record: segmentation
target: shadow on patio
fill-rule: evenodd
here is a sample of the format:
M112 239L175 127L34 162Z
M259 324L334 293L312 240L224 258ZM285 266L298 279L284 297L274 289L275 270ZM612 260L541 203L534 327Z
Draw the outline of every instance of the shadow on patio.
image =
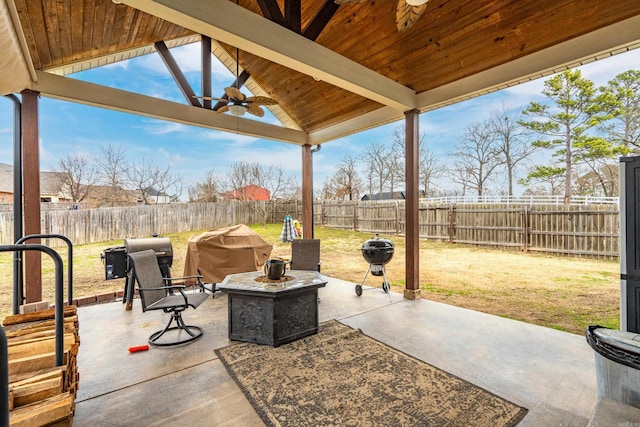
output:
M355 295L353 283L330 279L326 287L319 289L320 303L319 310L320 322L335 319L391 346L529 409L520 426L587 426L597 401L594 356L584 337L425 300L410 301L392 293L392 303L381 289L368 290L360 297ZM216 356L213 350L230 344L227 335L227 296L216 292L216 298L208 300L196 310L187 311L184 316L187 323L202 326L205 334L199 341L176 348L152 348L147 352L129 353L128 347L146 344L149 335L164 325L168 315L156 312L141 313L140 300L135 300L133 311L125 311L124 305L118 302L79 308L81 345L78 360L80 379L74 424L81 426L179 425L190 426L250 426L264 424Z

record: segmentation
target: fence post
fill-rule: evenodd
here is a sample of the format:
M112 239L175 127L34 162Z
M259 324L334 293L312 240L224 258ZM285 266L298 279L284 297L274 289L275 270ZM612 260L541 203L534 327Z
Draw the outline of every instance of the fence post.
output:
M523 206L523 231L522 235L523 241L523 249L524 253L528 253L528 229L529 231L528 222L528 210L527 206Z
M398 235L400 232L400 225L399 212L400 210L399 205L399 201L395 201L396 208L395 215L395 235Z
M357 223L357 203L355 200L353 203L354 207L353 220L353 230L356 231L358 230Z
M454 215L454 205L450 205L449 208L449 243L453 242L454 230L454 219L453 221Z

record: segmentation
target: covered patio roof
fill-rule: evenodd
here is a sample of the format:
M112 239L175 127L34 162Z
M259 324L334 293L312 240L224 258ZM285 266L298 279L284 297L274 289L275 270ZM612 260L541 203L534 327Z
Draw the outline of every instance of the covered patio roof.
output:
M312 225L312 146L405 118L406 151L406 298L418 297L418 165L419 113L437 108L635 48L640 47L640 3L636 0L605 2L598 0L430 0L416 10L422 13L412 26L399 25L396 11L406 8L404 0L350 0L340 5L330 0L0 0L0 94L23 92L23 125L25 232L39 234L37 96L43 96L217 130L233 132L302 146L302 222ZM186 99L181 103L94 84L67 77L70 73L146 54L155 50L161 55ZM274 98L278 106L269 107L282 125L217 113L212 102L199 100L198 96L222 97L224 88L211 88L209 50L231 70L242 70L237 80L256 94ZM191 88L167 48L202 40L203 88ZM34 265L28 271L41 270Z
M0 75L0 93L5 94L29 88L45 96L214 129L232 131L301 145L322 143L401 119L405 111L416 110L423 112L638 47L640 43L640 4L635 0L604 2L597 0L430 0L423 15L409 28L399 32L396 25L396 1L382 0L336 5L333 0L237 0L117 0L1 0L0 5L0 30L4 57ZM220 114L190 104L173 102L86 83L65 77L71 73L152 52L159 41L170 47L200 40L201 35L212 38L212 52L235 72L235 47L240 51L240 68L250 76L246 86L279 102L273 111L283 127ZM213 97L223 96L222 88L213 88Z

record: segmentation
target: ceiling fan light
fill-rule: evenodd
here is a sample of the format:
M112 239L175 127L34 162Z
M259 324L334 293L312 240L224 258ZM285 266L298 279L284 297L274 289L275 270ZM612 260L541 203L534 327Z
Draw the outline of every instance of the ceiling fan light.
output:
M247 109L248 108L243 105L235 104L229 106L229 112L233 115L238 117L242 116L246 113Z
M411 5L412 6L417 6L425 4L429 1L427 0L405 0L407 4Z

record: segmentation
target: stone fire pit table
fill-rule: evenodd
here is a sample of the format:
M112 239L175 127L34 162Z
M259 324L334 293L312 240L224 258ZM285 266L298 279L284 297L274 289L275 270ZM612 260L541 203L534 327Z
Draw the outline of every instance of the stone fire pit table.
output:
M251 272L228 275L217 288L228 295L228 323L229 339L270 345L274 347L317 333L318 329L318 288L326 286L327 280L316 271L291 270L286 272L283 282L269 282L262 271Z

